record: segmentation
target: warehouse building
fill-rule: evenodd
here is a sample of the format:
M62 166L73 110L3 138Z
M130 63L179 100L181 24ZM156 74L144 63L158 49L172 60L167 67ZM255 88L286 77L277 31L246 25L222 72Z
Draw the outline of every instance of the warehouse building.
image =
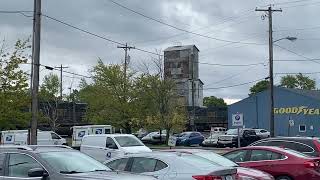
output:
M320 137L320 90L310 90L290 89L278 87L274 87L274 98L275 104L274 108L275 130L275 135L280 136L316 136ZM228 128L232 128L232 115L238 113L243 114L244 127L249 128L255 128L270 129L270 89L262 92L258 93L231 105L228 108Z

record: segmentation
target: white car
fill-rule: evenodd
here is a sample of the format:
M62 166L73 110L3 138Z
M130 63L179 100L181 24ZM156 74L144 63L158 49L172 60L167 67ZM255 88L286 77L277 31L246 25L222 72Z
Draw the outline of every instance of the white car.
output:
M256 135L260 137L262 139L271 137L270 136L270 132L264 129L254 129L256 133Z
M220 134L211 134L210 136L203 141L201 145L204 146L217 146L218 138Z
M143 144L136 136L129 134L103 134L101 135L88 135L83 137L80 149L81 152L86 154L101 162L103 162L107 160L115 157L122 156L126 154L144 152L151 152L151 149L150 149Z
M143 141L141 142L153 144L160 143L161 143L165 142L166 138L166 130L162 130L161 133L161 142L160 139L160 134L157 130L157 132L152 132L148 134L141 139Z
M104 164L108 167L113 170L120 171L125 171L133 173L140 173L144 175L151 175L155 177L160 180L204 180L208 179L213 180L236 180L236 174L237 170L233 167L225 167L219 166L211 161L201 157L194 155L190 153L176 152L154 152L150 153L129 154L125 156L116 158L105 162Z

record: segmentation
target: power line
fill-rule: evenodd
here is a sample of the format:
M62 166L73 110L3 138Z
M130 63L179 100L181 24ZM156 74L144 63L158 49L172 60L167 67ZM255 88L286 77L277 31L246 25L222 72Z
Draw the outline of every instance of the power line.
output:
M320 4L320 2L316 2L312 3L309 3L297 5L292 6L282 7L284 9L294 8L297 7L308 6L313 5Z
M167 26L175 29L180 31L195 35L202 37L219 41L232 43L247 44L258 45L262 45L262 44L250 42L232 41L218 38L212 37L205 35L194 32L180 28L162 21L146 15L144 14L129 8L123 5L112 0L108 0L114 4L134 13L151 20Z
M263 80L267 79L266 78L262 78L260 79L259 79L243 83L233 85L227 86L216 87L208 88L203 88L203 90L210 90L223 89L235 87L241 86L257 82Z
M90 35L107 41L115 44L124 46L125 44L126 43L122 43L102 36L83 29L75 26L71 24L65 22L61 20L59 20L56 18L43 14L41 15L43 16L57 22L62 24L64 25L80 31L82 32ZM136 50L147 53L155 55L159 55L158 56L161 54L156 53L146 50L139 48L135 48Z
M5 14L18 14L22 15L26 17L34 17L32 15L28 15L25 13L33 13L33 11L11 11L1 10L0 13Z
M260 63L244 64L224 64L214 63L198 62L194 62L196 63L215 66L219 66L234 67L241 67L252 66L263 65L266 63L262 62Z
M274 74L281 75L287 75L302 74L320 74L320 72L298 72L300 73L292 72L278 72L280 73L276 73Z
M274 45L286 51L296 55L297 56L301 57L309 61L311 61L315 63L320 64L320 62L316 62L318 61L311 59L313 58L309 58L305 56L300 54L288 49L276 44Z
M291 28L283 29L275 30L274 32L289 31L299 31L312 30L319 29L320 27L320 26L314 26L314 27L300 28Z

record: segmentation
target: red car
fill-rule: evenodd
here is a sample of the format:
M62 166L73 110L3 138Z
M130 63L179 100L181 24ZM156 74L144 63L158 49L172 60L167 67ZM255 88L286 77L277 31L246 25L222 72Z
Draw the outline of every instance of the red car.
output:
M248 147L240 148L229 152L223 155L225 157L237 163L243 167L254 168L268 173L274 176L276 180L320 180L320 158L314 157L309 156L293 150L284 148L268 146L250 146Z
M274 179L270 174L254 169L241 167L237 164L222 156L211 151L204 150L198 149L171 149L169 150L164 150L162 151L171 152L181 152L188 153L207 159L211 161L218 166L229 167L236 167L237 169L237 180L274 180Z

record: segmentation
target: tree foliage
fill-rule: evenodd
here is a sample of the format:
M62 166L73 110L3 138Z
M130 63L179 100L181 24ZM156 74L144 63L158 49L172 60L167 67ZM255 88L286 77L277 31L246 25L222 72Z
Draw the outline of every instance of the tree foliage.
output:
M269 86L269 81L267 80L262 80L264 81L260 81L250 88L250 95L256 94L263 91L267 90Z
M57 75L51 73L51 74L45 76L42 84L40 87L40 102L42 105L42 115L43 119L42 120L50 125L52 131L56 131L58 126L60 125L56 122L58 122L59 110L60 97L59 96L59 89L60 85L59 78Z
M0 50L0 129L9 129L24 128L28 126L28 120L30 120L30 113L28 112L28 108L30 105L30 97L28 93L28 78L27 73L20 68L20 65L27 63L28 57L28 49L30 49L29 42L28 40L23 41L19 39L15 44L15 48L11 51L9 50L5 51L5 46L3 45Z
M224 99L215 97L216 96L212 96L208 97L204 97L203 101L204 105L205 106L209 107L210 106L225 107L227 106L226 101L225 103Z
M280 85L282 87L290 88L303 89L308 90L312 90L316 89L316 84L315 80L312 79L307 76L304 76L304 75L300 73L294 76L292 75L287 75L281 78Z

